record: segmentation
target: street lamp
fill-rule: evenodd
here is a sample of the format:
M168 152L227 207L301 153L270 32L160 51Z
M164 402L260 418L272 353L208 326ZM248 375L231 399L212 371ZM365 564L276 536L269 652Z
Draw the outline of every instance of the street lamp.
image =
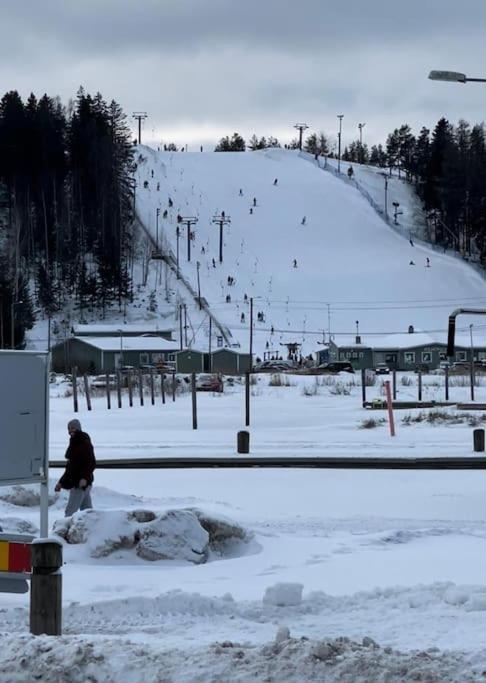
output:
M432 70L429 74L428 79L433 80L451 82L457 82L461 83L472 82L486 82L486 79L482 78L469 78L464 74L459 72L436 70Z
M15 332L15 307L21 305L23 305L24 301L20 301L16 302L12 302L11 307L11 348L14 349L15 347L14 330Z
M360 138L360 162L362 165L363 161L363 155L362 136L362 129L365 127L366 123L358 123L359 134Z
M342 124L343 114L341 114L336 116L339 120L338 144L338 171L340 174L341 158L341 144Z

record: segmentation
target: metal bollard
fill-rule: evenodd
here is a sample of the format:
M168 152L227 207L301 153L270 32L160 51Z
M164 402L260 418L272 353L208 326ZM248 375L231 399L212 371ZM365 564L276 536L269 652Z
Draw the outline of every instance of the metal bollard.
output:
M485 429L473 429L473 438L474 452L485 452Z
M240 454L248 454L249 452L250 439L250 435L248 431L238 431L237 438L237 452Z

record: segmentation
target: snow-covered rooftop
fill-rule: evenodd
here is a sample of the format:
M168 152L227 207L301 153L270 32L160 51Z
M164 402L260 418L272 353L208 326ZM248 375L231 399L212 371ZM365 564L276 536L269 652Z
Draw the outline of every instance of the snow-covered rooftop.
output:
M180 347L176 341L172 341L159 337L148 337L144 336L130 337L91 337L75 336L77 340L104 351L119 351L122 345L123 351L174 351Z
M122 322L113 324L77 324L73 326L74 332L77 336L101 334L120 334L120 330L124 334L154 334L169 333L173 331L173 327L169 325L159 326L157 322L153 323L143 323L123 324Z

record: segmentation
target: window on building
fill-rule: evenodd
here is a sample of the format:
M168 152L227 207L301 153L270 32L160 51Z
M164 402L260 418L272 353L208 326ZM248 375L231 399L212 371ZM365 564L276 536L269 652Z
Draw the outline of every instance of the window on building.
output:
M415 362L415 352L405 352L404 355L404 359L406 364L414 364Z
M440 351L439 354L439 360L442 361L447 361L447 356L446 352L442 351Z
M428 351L423 351L421 355L423 364L424 363L431 363L432 361L432 352Z
M145 365L149 364L149 354L147 353L140 353L139 356L139 361L140 365Z
M460 351L456 352L456 360L459 361L466 361L467 357L467 355L466 351Z

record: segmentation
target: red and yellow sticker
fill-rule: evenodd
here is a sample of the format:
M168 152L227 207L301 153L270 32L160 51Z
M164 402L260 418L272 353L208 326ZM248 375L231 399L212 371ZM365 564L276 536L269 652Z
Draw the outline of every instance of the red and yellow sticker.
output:
M5 541L0 541L0 572L21 573L31 573L31 550L29 544Z

